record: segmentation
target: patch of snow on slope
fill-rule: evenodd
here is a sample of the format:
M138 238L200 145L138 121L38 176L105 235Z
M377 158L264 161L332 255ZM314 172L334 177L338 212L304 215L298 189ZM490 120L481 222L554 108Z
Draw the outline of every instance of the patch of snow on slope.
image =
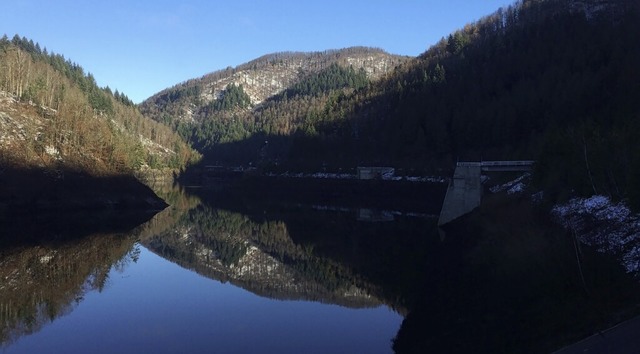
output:
M504 184L491 187L490 190L492 193L496 193L500 192L505 191L509 194L513 194L520 193L524 191L526 186L525 180L530 177L530 173L526 173L521 176L515 179Z
M51 145L47 145L45 148L45 152L52 157L56 159L60 160L62 159L61 156L60 152L55 146Z
M329 179L357 179L357 175L348 173L330 173L326 172L304 173L285 172L280 174L272 173L265 174L270 177L299 178ZM383 176L382 180L390 180L399 181L403 180L413 182L447 183L447 179L443 177L433 176L422 177L416 176L395 176L391 177L387 176Z
M632 213L630 209L622 202L614 203L607 196L595 195L589 198L574 198L564 204L555 206L552 210L552 214L564 227L574 230L583 243L594 246L598 251L610 253L619 258L627 271L631 273L636 273L640 271L640 215Z

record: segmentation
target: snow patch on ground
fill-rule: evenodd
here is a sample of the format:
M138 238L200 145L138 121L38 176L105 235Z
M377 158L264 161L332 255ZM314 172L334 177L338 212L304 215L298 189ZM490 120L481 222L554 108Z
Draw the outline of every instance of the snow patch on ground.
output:
M53 157L59 160L61 159L61 155L60 152L55 146L51 145L47 145L45 148L45 152L52 157Z
M521 176L515 179L504 184L491 187L490 190L493 193L498 193L504 191L506 191L508 195L521 193L525 190L526 186L526 180L531 176L530 173L526 173Z
M638 273L640 269L640 215L632 213L630 209L622 202L615 203L605 196L598 195L587 198L574 198L564 204L555 206L552 210L552 214L565 228L573 230L577 235L581 242L595 247L598 251L612 254L620 259L628 273Z
M344 173L319 173L321 172L311 174L307 173L296 173L284 172L286 173L279 174L271 173L267 173L267 176L272 177L298 178L306 178L327 179L355 179L356 177L355 175Z
M565 228L573 231L582 243L594 247L597 251L610 254L618 258L628 273L640 273L640 214L635 214L622 202L614 202L608 197L600 195L595 195L588 198L574 198L565 203L554 206L551 211L552 217ZM496 193L505 191L509 194L518 194L525 191L530 173L526 173L514 180L501 185L491 187L490 192ZM531 195L532 201L539 204L544 197L544 193L540 191Z
M139 133L138 138L142 145L149 150L149 152L153 154L157 154L163 156L170 155L174 155L175 153L174 151L164 146L157 143L150 139L145 137Z
M329 173L325 172L309 173L296 173L286 172L281 174L271 173L265 174L270 177L300 178L330 179L357 179L357 175L346 173ZM435 176L420 177L414 176L404 176L383 175L381 179L386 180L401 181L403 180L413 182L421 182L444 183L448 182L447 178Z
M412 176L398 176L390 178L384 178L384 176L383 176L382 180L394 180L399 181L403 180L413 182L421 182L442 183L447 183L448 179L443 177L433 176L420 177Z

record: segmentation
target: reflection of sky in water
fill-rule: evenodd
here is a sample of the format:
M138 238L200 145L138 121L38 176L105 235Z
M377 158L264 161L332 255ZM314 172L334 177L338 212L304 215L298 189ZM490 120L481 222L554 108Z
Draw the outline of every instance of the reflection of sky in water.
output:
M56 320L34 335L23 337L7 349L7 353L51 353L55 352L74 353L212 353L272 352L277 353L326 353L347 352L380 353L391 352L391 341L400 326L403 317L383 306L373 309L352 309L312 302L273 300L261 297L227 283L223 284L209 279L175 265L141 247L141 255L137 263L130 264L122 273L112 270L107 287L102 293L90 292L72 313Z

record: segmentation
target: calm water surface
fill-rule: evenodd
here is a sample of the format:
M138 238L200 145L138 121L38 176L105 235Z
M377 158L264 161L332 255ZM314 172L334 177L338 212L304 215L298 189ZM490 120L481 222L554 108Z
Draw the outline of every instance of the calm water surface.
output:
M640 290L633 276L624 272L617 261L581 246L578 265L574 239L522 211L515 203L484 209L473 218L440 234L428 209L413 212L261 200L199 192L197 197L178 188L164 196L172 206L154 216L151 220L127 231L105 225L128 225L130 218L101 215L99 223L75 216L58 223L48 219L3 221L0 242L0 353L358 353L423 352L473 353L549 352L575 340L639 303Z
M381 288L355 271L348 259L368 258L365 248L360 255L352 246L331 251L342 256L334 259L314 250L310 243L294 241L286 223L278 218L265 218L267 211L260 209L259 217L215 208L198 201L180 199L181 206L169 208L130 232L97 233L51 243L34 242L5 248L0 259L0 315L2 352L7 353L291 353L392 353L392 340L400 328L405 309L380 298ZM329 245L336 240L356 239L345 234L359 231L345 226L362 224L373 230L367 222L359 221L357 211L321 211L293 207L284 217L302 217L302 225L308 222L330 225ZM323 235L311 232L311 238ZM395 227L391 221L385 228Z
M258 296L239 287L206 278L166 260L140 246L139 260L122 270L111 270L106 286L101 292L89 292L73 311L47 324L37 333L19 338L4 351L8 353L188 353L311 352L315 353L356 352L382 353L391 351L390 342L400 326L401 316L385 306L371 308L355 309L309 301L280 301Z

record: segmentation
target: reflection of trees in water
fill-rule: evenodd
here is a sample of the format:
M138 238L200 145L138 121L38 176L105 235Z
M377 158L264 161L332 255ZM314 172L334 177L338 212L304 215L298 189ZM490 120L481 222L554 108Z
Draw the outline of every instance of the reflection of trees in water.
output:
M349 269L331 259L317 256L313 251L313 246L297 244L292 240L286 224L281 221L269 221L257 222L245 215L221 210L215 210L203 205L191 210L182 217L171 230L142 241L145 246L162 256L206 276L223 281L229 281L259 295L283 299L303 299L341 304L356 307L378 305L379 301L370 295L371 285L365 282Z
M416 288L422 281L426 271L431 268L431 262L440 250L440 240L437 233L436 220L431 218L402 216L397 216L394 221L382 222L364 222L358 219L357 209L350 212L328 210L308 212L292 209L281 209L278 216L286 223L292 242L307 248L312 248L316 257L330 260L346 269L370 286L370 292L400 313L406 313L406 309L415 302Z
M45 324L71 312L83 299L87 292L96 290L101 291L106 287L110 270L123 271L129 263L137 261L140 250L134 244L136 238L115 234L97 234L56 246L44 246L26 247L0 253L0 277L3 281L0 286L0 342L4 345L9 344L21 336L36 332Z
M183 266L220 281L228 281L260 295L278 298L296 298L339 303L345 299L367 298L366 304L383 302L402 313L417 300L416 284L421 283L425 268L438 252L440 245L435 219L401 216L390 222L363 222L358 220L356 212L347 210L319 210L297 204L291 205L273 200L253 200L234 193L200 193L204 203L181 214L166 210L155 217L173 212L174 225L141 237L141 242L154 252ZM277 277L288 286L276 285Z
M183 186L171 183L164 181L152 182L148 184L161 199L171 206L168 208L185 211L195 207L201 202L199 197L187 191Z
M36 332L46 324L72 311L89 291L102 291L107 284L110 271L123 272L131 262L136 262L141 252L135 240L144 239L172 228L187 210L199 204L199 199L188 194L180 187L165 185L155 191L173 205L154 216L151 220L125 233L109 231L98 233L94 231L106 225L135 225L135 220L143 221L146 217L132 217L106 214L58 215L47 215L42 226L30 219L26 220L13 219L7 228L2 228L2 234L13 235L5 239L0 250L0 325L0 347L11 343L21 336ZM24 225L29 227L20 228L15 225Z
M0 326L0 346L9 344L21 336L36 332L45 324L71 312L83 299L86 293L93 291L102 291L108 283L110 270L123 272L131 262L136 262L140 254L139 246L135 242L170 229L188 209L201 203L198 198L187 193L180 187L164 184L154 190L172 205L148 221L127 232L95 232L105 225L136 225L135 220L146 221L146 216L119 219L119 215L104 214L74 215L47 215L42 226L30 219L26 220L13 219L9 225L15 226L0 230L4 234L13 235L4 239L0 251ZM23 229L14 225L26 225ZM19 244L12 244L12 239Z

